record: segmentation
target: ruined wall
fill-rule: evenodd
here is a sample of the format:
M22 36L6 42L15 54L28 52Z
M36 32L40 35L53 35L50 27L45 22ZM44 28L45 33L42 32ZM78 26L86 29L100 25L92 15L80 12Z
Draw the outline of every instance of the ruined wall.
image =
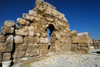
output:
M71 44L70 33L69 24L64 15L58 11L57 11L55 7L48 3L43 1L36 1L36 4L34 9L33 10L29 10L29 12L28 14L24 13L22 17L23 18L17 18L17 23L19 26L19 27L12 21L6 21L4 24L4 28L3 26L2 31L0 37L0 61L4 61L13 60L14 64L15 63L21 60L21 61L35 59L38 57L44 56L48 55L49 52L61 52L65 51L67 52L71 50ZM47 34L47 28L49 28L51 32L50 35L50 42L48 41Z
M91 46L95 47L93 48L96 49L100 49L100 40L92 40L92 42Z
M77 33L77 31L71 31L72 43L72 51L78 53L89 53L90 47L90 38L88 33L87 32L83 33Z

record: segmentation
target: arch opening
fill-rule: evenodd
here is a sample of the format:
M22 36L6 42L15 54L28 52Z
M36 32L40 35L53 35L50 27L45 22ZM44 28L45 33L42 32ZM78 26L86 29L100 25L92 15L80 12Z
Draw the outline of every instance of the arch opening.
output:
M50 24L47 28L47 33L49 41L50 41L50 37L55 28L54 25Z
M54 25L50 24L47 28L47 34L49 42L50 42L50 37L55 28ZM51 45L49 45L48 47L48 51L50 49Z

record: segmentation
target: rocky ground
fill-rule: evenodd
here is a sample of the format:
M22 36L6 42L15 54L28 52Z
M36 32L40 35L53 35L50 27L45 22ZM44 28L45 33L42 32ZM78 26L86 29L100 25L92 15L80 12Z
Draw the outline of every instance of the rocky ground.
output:
M13 67L100 67L100 55L98 54L78 54L68 53L64 53L59 55L55 55L48 57L44 58L43 60L39 60L35 62L33 61L29 61L24 63L20 62L19 63L12 66Z

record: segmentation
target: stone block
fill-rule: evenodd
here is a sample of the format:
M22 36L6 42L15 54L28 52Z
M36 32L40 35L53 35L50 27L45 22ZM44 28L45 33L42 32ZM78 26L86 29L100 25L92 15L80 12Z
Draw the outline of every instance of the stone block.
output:
M16 27L16 25L14 21L8 20L4 22L4 27Z
M33 15L25 14L24 12L23 17L23 18L28 20L33 21L34 20L34 16Z
M47 33L41 33L41 37L46 38L47 37Z
M4 35L0 35L0 41L2 44L5 40L5 39Z
M39 43L40 42L40 38L39 37L35 37L34 41L35 43Z
M40 38L40 43L49 43L49 42L48 38Z
M17 58L18 52L19 51L15 51L12 57L15 58Z
M21 51L21 49L18 53L17 57L19 58L24 56L25 55L25 51Z
M2 61L2 53L0 53L0 61Z
M13 35L9 35L8 37L7 35L6 43L13 43Z
M34 35L34 30L35 30L33 26L29 26L28 28L29 30L28 35L33 35L34 37L35 33Z
M27 49L26 52L26 56L35 56L39 55L39 49Z
M35 16L37 16L37 12L33 11L34 10L29 10L29 14Z
M16 43L20 44L23 43L23 37L22 36L18 36L18 35L14 37L15 44Z
M53 20L52 18L46 17L46 20L50 22L54 21Z
M16 51L20 51L18 50L24 51L28 48L28 44L24 43L22 44L20 44L16 46Z
M11 58L11 53L3 53L3 61L9 61Z
M4 35L8 33L9 34L13 34L14 32L14 28L12 27L8 28L10 27L2 27L2 32L0 33Z
M6 52L6 43L0 43L0 52Z
M24 41L24 43L34 43L34 37L32 36L25 36Z
M6 52L11 52L13 49L13 43L9 43L8 45L7 43L7 48Z
M30 25L30 21L27 21L26 24L28 27Z
M19 35L23 35L24 36L28 35L28 32L26 32L23 30L15 30L15 34Z
M26 20L21 18L17 18L17 24L26 25L27 20L26 22Z

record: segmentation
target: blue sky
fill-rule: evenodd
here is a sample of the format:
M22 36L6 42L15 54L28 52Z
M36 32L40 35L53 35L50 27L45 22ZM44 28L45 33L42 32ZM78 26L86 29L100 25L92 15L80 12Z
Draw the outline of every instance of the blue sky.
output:
M64 14L65 14L65 16L70 24L70 28L71 30L75 30L79 32L79 33L84 32L89 32L90 37L92 37L92 39L100 39L100 0L46 0L44 1L48 2L56 7L58 11L59 11ZM35 0L0 0L0 27L2 27L4 23L5 20L12 20L16 22L16 20L18 17L22 18L22 14L24 13L28 13L28 11L34 8L35 4ZM0 30L1 32L1 28Z

